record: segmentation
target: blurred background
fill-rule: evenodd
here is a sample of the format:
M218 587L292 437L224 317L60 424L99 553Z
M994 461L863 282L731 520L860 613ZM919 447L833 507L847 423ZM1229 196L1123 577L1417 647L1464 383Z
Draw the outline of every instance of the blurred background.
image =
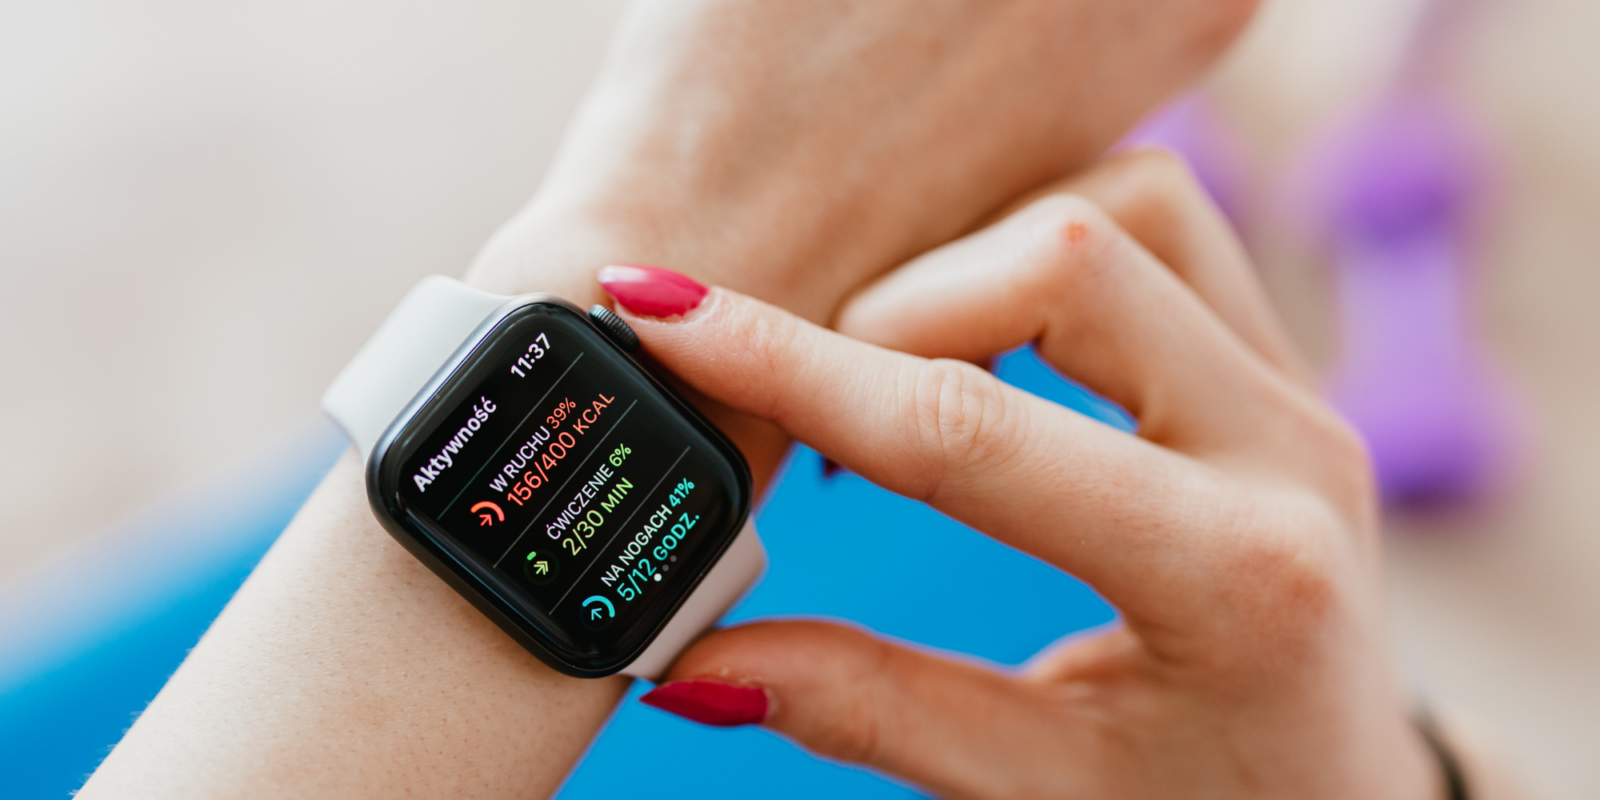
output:
M204 628L341 447L315 410L324 387L410 285L429 272L460 273L484 240L532 192L625 4L621 2L404 2L7 0L0 8L0 509L0 795L65 797L105 753ZM1370 439L1388 504L1395 642L1415 683L1439 704L1466 712L1533 784L1553 797L1600 796L1600 581L1600 414L1600 146L1600 3L1595 0L1269 0L1254 28L1210 81L1153 118L1135 137L1185 154L1241 229L1291 330L1327 375L1330 394ZM783 594L783 535L842 505L861 519L934 527L999 571L1026 569L935 515L921 515L853 478L820 481L814 455L801 452L762 523L774 545L774 575L740 615L806 610L848 616L903 637L1012 663L1060 634L1110 617L1082 586L1050 583L1055 627L966 640L916 621L891 599L850 595L847 581L819 608ZM792 769L809 792L834 781L847 796L907 794L908 790L810 760L758 732L739 740ZM600 762L667 721L629 707L589 759ZM1072 404L1082 400L1020 354L1001 371L1009 379ZM567 796L607 796L606 784L580 769ZM60 765L29 756L28 742L60 756Z

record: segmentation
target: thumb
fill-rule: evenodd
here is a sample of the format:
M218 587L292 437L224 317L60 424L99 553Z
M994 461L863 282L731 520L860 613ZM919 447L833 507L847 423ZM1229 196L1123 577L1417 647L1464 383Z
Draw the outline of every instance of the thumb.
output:
M1053 776L1040 771L1038 765L1058 766L1076 750L1049 712L1054 703L1040 701L1050 687L1019 681L988 668L894 645L853 627L814 621L759 622L718 630L702 638L677 661L661 685L641 698L642 702L698 722L717 725L759 724L790 738L819 755L872 767L921 785L944 797L1011 796L1057 796L1071 789L1059 784L1079 771L1056 769Z

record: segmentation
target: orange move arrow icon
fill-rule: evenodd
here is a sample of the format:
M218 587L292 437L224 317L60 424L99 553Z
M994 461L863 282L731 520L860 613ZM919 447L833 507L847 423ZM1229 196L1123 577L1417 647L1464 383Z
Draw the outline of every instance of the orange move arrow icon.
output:
M476 504L471 507L471 512L477 513L480 519L480 527L493 525L497 517L502 523L505 519L505 515L503 511L497 504L488 501L484 501ZM493 517L487 512L491 509L494 513Z

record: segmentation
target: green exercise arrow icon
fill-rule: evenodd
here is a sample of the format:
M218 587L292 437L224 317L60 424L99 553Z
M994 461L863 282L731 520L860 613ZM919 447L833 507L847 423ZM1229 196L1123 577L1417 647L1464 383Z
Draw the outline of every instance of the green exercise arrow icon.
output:
M540 550L535 550L528 553L524 565L524 574L528 581L537 586L547 585L556 579L560 571L560 562L553 554Z

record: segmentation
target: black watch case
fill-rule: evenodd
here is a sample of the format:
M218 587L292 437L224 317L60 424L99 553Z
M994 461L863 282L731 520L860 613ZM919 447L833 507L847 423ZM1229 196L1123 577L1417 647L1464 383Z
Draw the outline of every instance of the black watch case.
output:
M367 462L369 501L386 529L406 548L534 655L562 673L590 679L615 674L642 654L739 534L750 511L752 482L748 465L736 447L713 424L617 343L638 345L620 319L601 314L599 323L566 301L545 294L516 297L478 328L381 436Z

